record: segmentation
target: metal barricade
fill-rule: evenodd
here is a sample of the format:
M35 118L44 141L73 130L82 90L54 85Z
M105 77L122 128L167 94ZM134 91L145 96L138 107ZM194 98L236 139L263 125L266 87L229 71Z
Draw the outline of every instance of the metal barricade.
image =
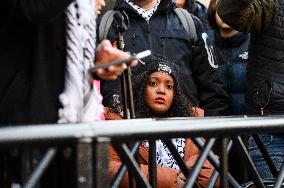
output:
M274 116L272 117L221 117L199 118L152 119L144 119L97 122L88 124L48 125L5 127L0 128L0 146L1 152L13 148L39 148L41 152L36 163L28 176L23 176L18 186L27 188L32 187L45 187L45 185L38 184L40 180L44 175L46 170L55 158L58 152L68 153L68 148L73 147L73 154L76 158L74 168L76 176L65 178L70 180L74 178L72 182L75 182L72 187L86 188L95 187L117 187L127 170L129 170L138 187L157 187L156 154L156 150L155 141L160 138L168 148L175 159L184 175L188 177L184 187L198 187L196 180L200 170L205 160L209 160L216 170L212 176L208 186L212 188L219 175L222 187L245 187L230 174L228 168L228 154L232 145L236 146L246 162L246 166L250 172L252 181L255 187L265 187L266 182L261 179L249 155L241 136L251 134L258 143L257 133L263 133L284 132L284 116ZM194 143L200 150L200 154L193 168L189 169L174 147L171 138L191 138ZM149 140L149 180L144 176L136 159L136 154L139 149L140 141ZM108 170L108 148L111 143L115 149L123 162L115 178L110 181ZM281 187L284 177L284 169L283 164L280 170L277 170L268 155L266 161L270 167L271 172L275 175L275 181L272 183L274 187ZM213 146L217 139L221 140L221 152L218 159L212 151ZM259 141L258 145L260 149L263 149L262 154L266 156L267 154ZM59 177L65 177L60 174L55 181L61 181ZM205 142L202 141L201 137L206 138ZM2 178L4 171L0 171ZM1 184L0 187L6 187ZM45 147L45 152L42 151Z

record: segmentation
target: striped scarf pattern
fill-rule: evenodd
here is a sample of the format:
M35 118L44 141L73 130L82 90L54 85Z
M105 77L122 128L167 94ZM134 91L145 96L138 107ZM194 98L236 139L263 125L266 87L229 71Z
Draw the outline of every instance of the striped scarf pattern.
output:
M65 74L65 87L63 92L59 97L62 107L59 111L59 123L66 123L89 122L101 119L101 115L103 112L103 107L101 103L102 97L99 91L99 84L94 84L92 79L88 73L89 68L93 67L93 63L95 56L96 28L95 5L95 0L78 0L70 4L65 13L66 15L66 23L67 35L66 33L67 55L66 60L67 62Z

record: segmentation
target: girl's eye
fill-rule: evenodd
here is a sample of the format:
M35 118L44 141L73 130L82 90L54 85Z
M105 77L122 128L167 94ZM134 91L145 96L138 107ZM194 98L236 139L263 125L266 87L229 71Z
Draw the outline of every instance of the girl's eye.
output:
M157 84L158 83L154 81L150 81L148 84L151 86L156 86Z
M166 87L168 89L173 89L173 85L171 84L167 84Z

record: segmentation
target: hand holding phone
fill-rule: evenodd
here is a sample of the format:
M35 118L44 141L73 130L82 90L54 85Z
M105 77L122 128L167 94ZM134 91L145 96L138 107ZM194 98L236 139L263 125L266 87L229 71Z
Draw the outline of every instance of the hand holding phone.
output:
M128 59L124 60L113 61L105 64L96 65L89 70L89 73L92 74L96 73L97 70L102 68L105 69L111 66L119 65L123 65L124 64L129 65L133 60L140 59L144 58L150 55L151 55L151 51L150 50L147 50L143 51L137 54L131 55Z

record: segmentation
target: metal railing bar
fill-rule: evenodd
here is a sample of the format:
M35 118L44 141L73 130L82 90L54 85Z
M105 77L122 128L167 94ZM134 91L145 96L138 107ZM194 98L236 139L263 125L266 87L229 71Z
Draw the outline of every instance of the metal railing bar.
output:
M214 171L207 186L207 188L213 188L216 182L219 175L219 174L217 170L214 170ZM233 145L233 144L232 140L230 140L227 148L227 150L229 153L231 149Z
M49 148L35 168L33 172L27 181L24 183L23 188L33 188L37 184L39 180L42 176L45 171L53 159L56 153L57 153L57 149L53 148Z
M118 172L114 179L111 183L111 186L109 187L113 188L117 188L119 185L123 177L127 171L127 167L124 163L124 165L120 165L122 166L120 167Z
M219 173L220 173L221 169L220 167L220 163L217 159L215 155L214 155L212 151L210 153L209 151L208 159L210 162ZM235 188L241 188L241 187L238 183L232 176L229 172L228 175L228 179L230 184ZM200 150L202 149L204 145L203 141L199 138L193 138L192 140L195 144Z
M174 132L175 137L195 136L222 135L226 135L230 136L239 135L245 133L276 132L284 131L284 116L276 116L278 117L256 118L219 118L221 119L210 118L202 120L198 119L178 119L174 120L164 119L130 120L119 121L98 122L90 124L80 124L81 128L78 124L68 125L61 125L35 126L4 128L0 128L0 146L17 143L16 144L22 147L21 143L32 145L31 147L35 146L37 141L49 143L58 144L60 140L64 143L67 141L75 141L83 137L96 138L105 137L106 135L114 141L121 140L138 140L142 138L152 139L159 138L170 140ZM220 174L222 170L219 160L214 157L213 152L210 152L208 157L210 161ZM239 185L229 173L228 175L229 183L234 186ZM131 173L137 166L139 170L139 167L135 162L129 169ZM242 148L243 143L240 137L235 138ZM131 153L128 148L122 148L126 154ZM140 180L138 175L137 185L139 185ZM247 149L241 152L248 154ZM258 177L254 177L257 182ZM21 134L24 130L25 134ZM207 125L211 122L210 126Z
M184 187L186 188L190 188L193 187L196 180L200 171L201 170L204 163L207 158L208 155L214 144L216 140L215 138L212 138L207 141L202 149L200 154L196 162L193 167L188 179L186 182Z
M284 180L284 160L282 164L277 178L276 181L274 188L281 188L282 185Z
M130 185L129 188L133 188L135 187L134 185L134 181L132 180L134 180L132 176L132 173L130 172L128 172L129 182ZM137 152L133 155L137 163L140 164L140 155L139 150L137 151L139 152ZM137 186L138 188L141 184L142 185L139 179L136 181ZM129 149L133 144L129 143L128 143L129 148L128 146ZM140 167L140 166L139 164L139 169Z
M181 172L183 173L185 177L189 177L189 170L185 164L182 158L176 149L174 145L170 139L163 139L162 141L168 148L170 152L180 168Z
M128 180L129 188L134 188L134 181L133 174L130 169L128 172ZM136 182L138 187L141 185L142 185L139 179L138 178ZM138 164L140 164L138 160L137 159L137 155L135 154L133 155L136 162L138 162ZM127 147L129 148L132 146L129 144L127 144Z
M130 151L126 144L116 145L118 144L113 144L113 145L115 149L119 155L123 163L125 163L128 167L131 172L132 172L136 179L139 183L139 184L141 183L143 187L151 187L149 183L145 178L143 174L141 172L139 166Z
M244 155L244 159L247 160L248 164L248 168L251 172L253 176L253 181L258 188L265 188L265 185L264 185L258 172L257 171L256 167L254 165L252 160L249 155L247 150L240 136L236 137L238 138L233 138L235 144L239 149L240 152Z
M157 186L157 176L156 159L156 140L149 140L149 164L148 168L149 174L149 181L152 187L152 188L156 188Z
M271 172L275 179L278 175L278 171L275 166L272 160L263 144L259 136L255 134L252 135L252 136L262 155Z
M31 149L23 148L19 150L20 152L20 161L21 159L20 165L21 173L20 171L21 176L24 181L27 181L36 165L37 164L39 163L40 157L42 157L43 153L41 155L38 153L36 152L41 152L37 150L39 149ZM35 157L35 160L33 160L33 157Z
M115 188L118 187L120 182L125 174L127 170L127 166L126 164L122 164L119 169L116 175L111 183L111 188ZM135 155L137 152L139 148L140 144L140 142L136 142L132 148L130 152L131 152L132 155Z
M221 142L222 142L221 146L222 150L221 161L221 187L225 188L229 187L228 180L228 154L227 149L228 143L228 139L227 137L223 137L222 139L221 137Z
M219 120L216 118L171 120L167 119L160 120L150 119L140 119L130 120L114 121L96 122L87 124L49 125L6 127L0 128L0 144L19 143L25 143L29 144L32 142L36 142L45 140L56 141L62 141L70 139L76 140L78 138L83 137L111 137L112 139L136 137L140 139L158 137L170 137L174 131L176 137L205 136L211 135L214 136L222 134L234 135L239 134L244 132L248 133L275 132L284 132L284 116L277 116L275 117L247 118L219 118ZM21 133L25 130L25 134Z

